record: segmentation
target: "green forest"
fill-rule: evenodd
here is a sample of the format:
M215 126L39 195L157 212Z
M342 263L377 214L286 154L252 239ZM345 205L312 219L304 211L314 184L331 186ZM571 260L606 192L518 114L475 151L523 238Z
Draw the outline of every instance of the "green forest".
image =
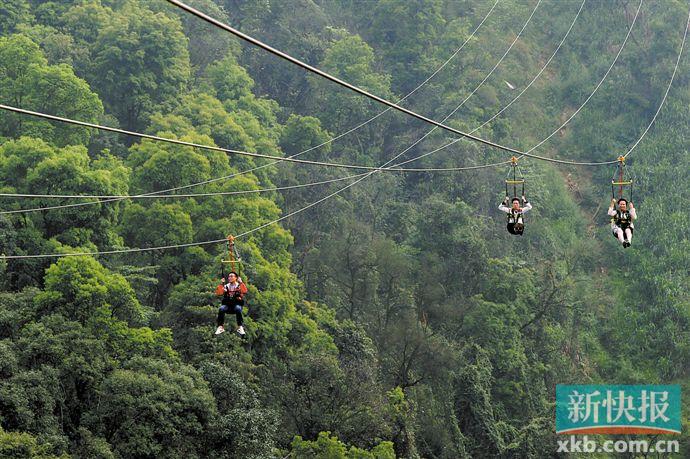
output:
M556 384L676 384L690 392L690 220L684 205L690 191L690 44L685 42L690 10L686 0L187 0L190 6L339 79L459 131L563 163L524 157L518 161L530 205L522 237L506 232L506 215L497 208L505 197L511 153L454 134L376 102L269 53L163 0L3 0L0 6L0 105L163 138L158 140L56 121L3 108L0 112L0 458L278 458L557 458L554 412ZM634 178L635 235L627 249L612 234L608 213L617 158L629 152L624 167ZM232 266L247 286L243 312L245 336L235 334L236 314L225 317L226 334L214 334L221 299L214 290ZM689 457L690 398L683 399L680 454L644 457ZM419 171L386 171L379 168L402 163ZM224 241L228 235L238 236L230 253Z

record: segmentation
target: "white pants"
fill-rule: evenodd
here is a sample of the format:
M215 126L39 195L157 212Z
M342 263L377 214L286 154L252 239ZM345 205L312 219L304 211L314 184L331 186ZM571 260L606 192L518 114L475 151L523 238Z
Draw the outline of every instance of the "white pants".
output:
M629 227L625 229L625 231L621 228L617 226L613 226L612 231L613 229L613 234L617 237L620 242L622 243L626 241L631 242L632 240L632 229Z

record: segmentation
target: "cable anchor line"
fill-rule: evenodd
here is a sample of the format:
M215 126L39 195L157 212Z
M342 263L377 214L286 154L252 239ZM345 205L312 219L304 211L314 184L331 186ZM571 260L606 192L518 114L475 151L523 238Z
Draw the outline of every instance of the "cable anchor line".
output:
M219 28L223 29L239 38L265 50L274 55L279 57L348 89L357 93L415 118L476 142L489 146L518 154L522 154L522 152L511 147L505 146L473 135L454 128L420 114L367 91L308 64L258 40L178 0L165 0L175 6Z
M610 161L598 163L574 162L559 160L521 151L515 148L503 145L459 130L403 107L336 77L324 71L310 65L236 29L178 0L165 0L170 3L207 22L232 34L239 38L265 50L266 51L348 89L411 116L457 135L479 143L515 154L541 160L567 164L582 165L597 165L614 164L616 161ZM642 0L639 2L641 8Z
M299 159L292 157L281 157L277 156L231 149L168 138L91 123L20 108L0 103L0 109L22 114L84 127L107 131L139 138L163 142L190 147L223 152L227 154L234 154L251 157L275 160L279 162L289 162L309 165L382 172L439 172L471 169L479 167L475 166L465 168L411 168L381 167L336 163Z
M195 246L209 245L227 241L227 237L223 239L197 242L156 247L113 250L92 252L70 253L62 253L27 255L0 255L0 259L55 258L53 257L76 256L81 256L85 255L92 256L111 254L138 252ZM265 223L238 235L235 237L243 237L283 220L314 206L324 201L359 182L365 178L375 173L385 171L386 167L392 160L373 171L366 174L355 182L308 205L272 221ZM683 40L674 72L663 99L652 121L635 144L633 148L640 142L651 126L659 113L669 91L679 64L690 23L690 10L689 12ZM588 165L621 164L620 156L614 161L610 161L603 163L591 163ZM641 0L635 18L636 19L643 0ZM633 152L631 148L624 157ZM505 164L505 162L496 164Z

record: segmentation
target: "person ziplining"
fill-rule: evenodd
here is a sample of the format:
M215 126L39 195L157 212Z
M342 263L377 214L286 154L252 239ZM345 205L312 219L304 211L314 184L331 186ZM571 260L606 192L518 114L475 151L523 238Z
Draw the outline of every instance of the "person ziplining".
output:
M506 213L508 218L507 227L508 232L514 235L522 235L524 231L524 219L523 214L531 210L532 206L525 197L525 179L518 166L518 158L512 156L511 161L511 168L505 181L505 196L504 201L498 206L499 210ZM521 184L521 190L522 206L517 194L517 186ZM511 184L512 186L512 201L510 197L509 188Z
M520 204L520 198L514 197L510 202L512 206L508 207L510 197L506 196L503 202L498 207L500 211L507 213L508 222L507 223L507 228L508 232L514 235L522 235L524 231L524 221L523 214L531 210L533 206L526 199L524 195L522 197L522 207Z
M223 290L221 305L218 309L216 335L222 334L225 330L225 316L227 312L234 312L236 316L237 326L237 334L244 338L246 337L246 332L243 325L243 307L245 303L244 298L248 290L245 284L235 271L231 271L226 278L222 278Z
M243 322L243 308L245 304L245 297L248 291L247 287L235 270L235 265L241 261L235 258L236 252L234 245L234 236L227 236L226 244L227 254L226 259L221 260L221 282L216 289L216 295L222 297L220 306L217 314L215 335L219 335L225 332L225 316L227 312L234 312L236 317L237 325L237 333L241 338L246 338L246 333ZM224 272L224 267L228 262L231 267L231 271L226 276Z
M634 225L633 221L637 219L636 211L631 200L629 203L625 198L621 198L617 201L618 206L616 209L616 201L614 197L611 201L608 211L608 215L611 216L611 227L613 234L625 248L630 247L634 229Z
M592 166L602 166L616 163L616 161L589 162L561 160L532 154L529 153L540 146L563 128L584 106L593 97L594 91L576 111L555 131L529 150L524 152L475 137L402 108L390 102L381 100L349 84L344 84L349 88L398 110L465 138L476 141L485 145L501 149L536 159L561 164ZM336 167L367 169L373 171L363 173L361 178L318 200L280 217L243 232L237 237L245 237L263 228L280 222L290 217L307 210L331 198L352 187L375 172L392 171L426 172L467 170L482 167L493 167L504 163L489 164L476 167L459 168L432 168L404 169L388 168L388 163L378 167L336 164L313 161L298 161L304 163ZM213 146L196 144L98 125L0 104L0 109L67 123L99 129L137 137L207 149L274 159L282 161L288 159L220 148ZM29 254L0 254L0 260L21 259L58 258L58 257L131 253L215 244L225 241L220 239L162 246L109 250ZM624 156L627 157L643 139L656 120L668 96L680 63L690 24L690 11L688 11L688 18L684 28L683 37L674 68L665 92L654 115L640 136ZM608 70L595 89L599 88L617 60L629 37L639 13L642 3L640 3L625 38ZM235 31L187 6L176 0L167 0L211 23L235 34ZM197 182L180 188L186 188L202 184ZM213 179L213 181L227 179L228 177ZM310 71L317 70L305 65L299 66L308 67ZM290 57L273 52L285 58ZM294 64L295 58L289 58ZM294 158L290 158L293 162L298 162ZM266 49L265 45L261 43L262 47ZM322 76L324 72L318 71ZM628 202L626 199L626 212ZM334 80L329 74L329 79ZM342 85L343 81L337 80Z
M637 219L636 211L632 200L633 196L633 179L629 170L625 163L625 156L619 156L617 166L611 184L612 199L607 213L611 218L611 229L613 234L625 248L630 247L634 228L633 220ZM627 186L628 189L628 200L624 196L624 192ZM618 186L618 195L616 198L615 191Z

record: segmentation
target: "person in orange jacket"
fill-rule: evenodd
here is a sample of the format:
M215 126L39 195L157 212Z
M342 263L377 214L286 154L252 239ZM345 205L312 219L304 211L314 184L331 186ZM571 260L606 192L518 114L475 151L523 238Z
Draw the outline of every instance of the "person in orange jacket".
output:
M244 298L248 290L246 286L239 277L236 272L233 271L228 274L227 279L222 279L223 284L222 289L222 296L221 305L218 311L216 335L222 334L225 330L224 324L225 320L225 314L229 311L235 312L237 323L237 333L244 338L246 334L243 325L243 318L242 311L245 303Z

